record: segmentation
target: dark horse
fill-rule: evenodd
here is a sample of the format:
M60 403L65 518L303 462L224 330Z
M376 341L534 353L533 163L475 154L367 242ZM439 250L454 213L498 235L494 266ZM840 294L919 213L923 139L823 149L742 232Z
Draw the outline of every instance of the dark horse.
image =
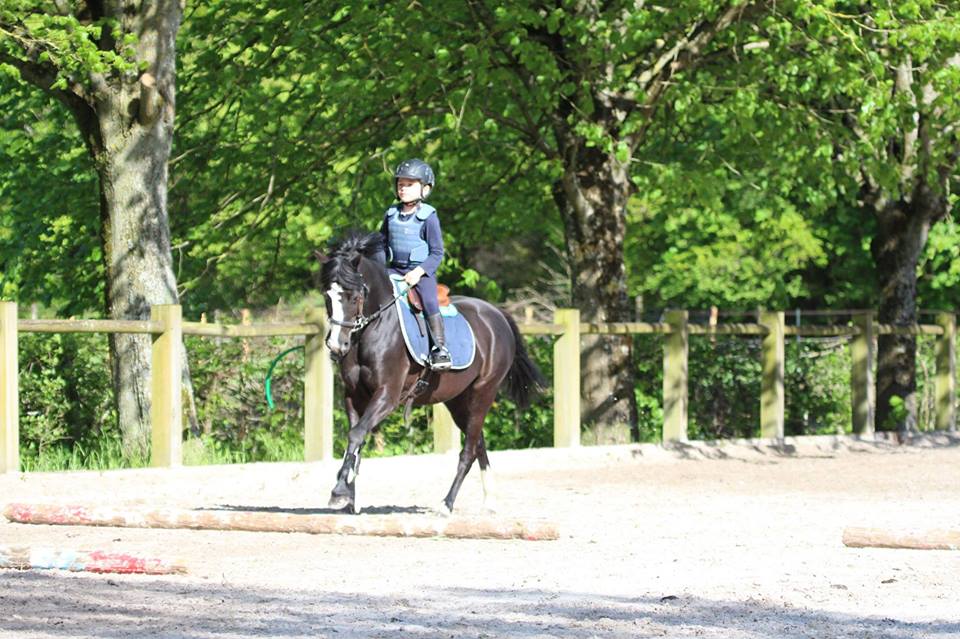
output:
M339 367L345 390L345 404L350 426L347 448L329 504L331 508L356 510L355 481L360 462L360 454L366 435L402 403L417 405L444 403L466 436L454 481L443 502L446 512L451 512L459 489L474 460L479 459L486 503L493 489L487 471L489 464L483 433L483 422L503 382L508 396L522 408L529 406L531 398L545 386L544 378L530 358L514 321L507 313L480 299L456 296L451 299L467 319L477 340L474 362L465 370L427 371L407 353L395 308L396 298L387 271L377 256L383 243L381 234L352 234L333 246L329 257L322 257L321 279L330 326L325 340Z

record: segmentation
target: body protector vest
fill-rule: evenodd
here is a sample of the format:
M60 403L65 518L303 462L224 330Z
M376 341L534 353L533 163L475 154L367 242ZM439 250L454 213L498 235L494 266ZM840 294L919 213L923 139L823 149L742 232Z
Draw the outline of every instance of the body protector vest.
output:
M414 214L407 216L400 215L398 206L392 206L387 212L389 242L387 259L390 265L401 268L414 267L425 261L429 254L429 245L422 236L423 225L429 216L435 213L436 209L422 202Z

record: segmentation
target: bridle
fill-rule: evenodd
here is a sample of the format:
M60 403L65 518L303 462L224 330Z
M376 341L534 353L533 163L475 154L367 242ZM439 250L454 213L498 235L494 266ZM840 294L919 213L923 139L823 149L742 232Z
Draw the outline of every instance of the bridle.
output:
M409 287L405 286L401 291L388 302L381 306L375 311L369 315L364 315L362 309L366 296L369 291L367 284L363 282L363 294L358 301L356 319L348 322L330 318L328 321L333 324L350 329L351 338L356 334L358 334L372 322L378 318L383 312L393 305L404 295L408 292ZM360 274L361 280L363 279L362 274Z

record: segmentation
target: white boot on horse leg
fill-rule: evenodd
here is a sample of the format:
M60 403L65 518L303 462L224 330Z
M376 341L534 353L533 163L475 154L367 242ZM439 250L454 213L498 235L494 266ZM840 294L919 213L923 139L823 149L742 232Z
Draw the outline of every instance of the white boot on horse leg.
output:
M349 505L350 509L353 514L359 514L361 510L356 488L356 482L358 475L356 470L351 470L348 480L348 484L350 488L351 496L351 502ZM359 468L359 454L356 467Z
M498 502L496 492L496 484L494 475L492 470L488 467L487 469L481 471L481 479L483 490L483 509L490 513L496 513L498 508Z
M346 477L341 477L331 493L330 499L328 503L328 507L335 510L348 510L356 515L360 510L356 496L356 481L358 474L360 459L359 450L347 469ZM349 453L345 453L345 465L348 461Z

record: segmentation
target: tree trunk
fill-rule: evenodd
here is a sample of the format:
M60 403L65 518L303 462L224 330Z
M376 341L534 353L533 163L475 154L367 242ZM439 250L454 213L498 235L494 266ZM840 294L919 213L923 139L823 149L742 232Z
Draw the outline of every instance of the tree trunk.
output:
M626 204L632 188L625 163L617 160L613 155L568 139L564 149L564 176L554 187L554 198L563 217L568 258L571 267L573 305L580 309L583 322L619 322L632 320L632 306L627 293L624 250ZM582 336L581 382L583 426L597 443L628 443L638 422L634 392L635 382L631 353L632 339L628 336Z
M145 3L139 14L124 13L123 3L105 3L105 13L119 19L124 31L138 34L138 60L147 64L147 72L139 78L115 75L108 79L94 79L94 103L73 104L74 115L82 130L99 175L101 203L101 243L106 273L105 302L108 315L114 319L149 320L151 305L179 303L173 270L167 207L167 165L172 145L175 85L175 39L182 15L179 0ZM111 359L115 397L123 439L124 453L128 459L147 458L150 438L150 393L151 339L150 335L112 335L110 339Z
M906 327L917 323L917 267L933 221L940 217L937 210L940 198L915 197L909 202L904 200L890 201L879 211L877 232L871 246L880 292L880 300L878 318L880 323ZM878 339L878 353L876 427L881 430L915 431L917 427L916 361L917 344L915 335L880 335Z

